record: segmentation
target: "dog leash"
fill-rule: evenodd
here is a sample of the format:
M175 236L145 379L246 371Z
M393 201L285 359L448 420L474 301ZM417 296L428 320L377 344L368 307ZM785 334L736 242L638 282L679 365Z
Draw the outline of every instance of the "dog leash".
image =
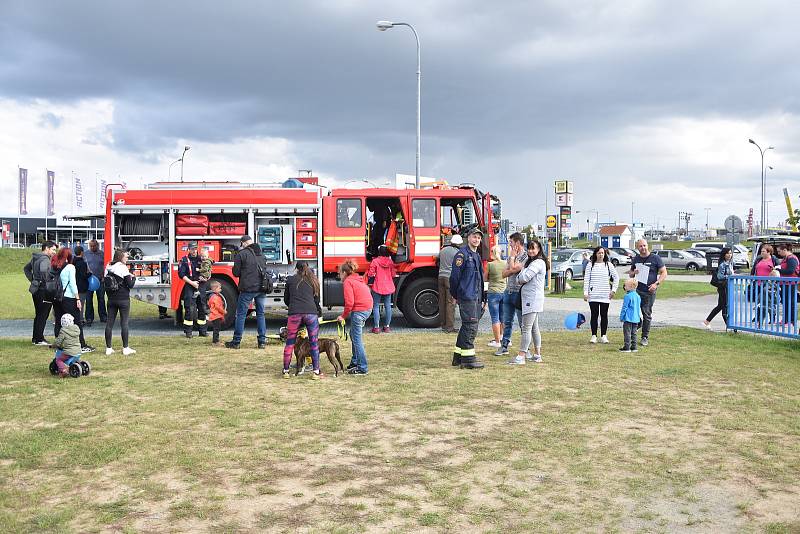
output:
M334 318L334 319L319 321L320 326L324 324L327 324L335 322L337 323L337 332L339 339L346 341L349 339L349 335L346 329L346 325L345 321L339 321L338 318Z

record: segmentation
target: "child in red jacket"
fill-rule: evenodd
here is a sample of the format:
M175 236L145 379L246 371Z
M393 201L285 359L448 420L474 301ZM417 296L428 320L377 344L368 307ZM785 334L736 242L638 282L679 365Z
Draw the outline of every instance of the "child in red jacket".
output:
M221 295L221 283L216 280L211 280L209 284L209 290L207 300L207 304L209 311L208 320L213 330L212 345L220 345L219 335L221 328L224 322L226 311L225 304Z
M373 303L371 293L363 278L357 274L357 265L354 260L348 258L339 268L339 276L343 283L343 288L345 304L344 311L338 318L342 323L350 314L351 318L350 334L353 354L350 363L347 368L349 374L358 375L366 375L368 371L367 358L362 339L362 330L372 310Z

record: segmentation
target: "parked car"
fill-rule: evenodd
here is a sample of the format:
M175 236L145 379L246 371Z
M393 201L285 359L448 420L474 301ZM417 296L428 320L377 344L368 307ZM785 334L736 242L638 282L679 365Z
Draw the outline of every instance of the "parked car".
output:
M742 245L737 244L732 246L734 268L748 270L750 269L751 263L748 249ZM695 242L692 247L694 249L698 249L703 251L714 250L718 251L727 245L722 242Z
M615 249L608 249L609 255L609 260L615 267L619 265L630 265L632 260L630 255L617 252Z
M677 268L695 271L705 266L705 261L681 250L657 250L655 252L663 261L667 268Z
M567 280L578 279L582 279L584 275L583 254L587 251L590 255L592 250L584 249L558 249L553 252L551 259L553 274L562 274Z
M703 260L704 262L706 254L704 250L700 249L696 249L690 248L683 251L698 258Z
M620 261L620 264L625 265L630 264L632 260L638 253L634 250L629 248L623 247L613 247L609 248L610 253L615 253L619 255L625 256L628 258L628 262Z
M24 249L25 247L23 244L19 243L5 243L4 248L20 249Z

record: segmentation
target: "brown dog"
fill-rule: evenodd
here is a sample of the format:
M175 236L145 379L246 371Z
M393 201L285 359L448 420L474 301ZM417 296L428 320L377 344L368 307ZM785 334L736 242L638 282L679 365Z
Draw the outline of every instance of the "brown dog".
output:
M334 375L338 376L339 371L344 371L344 367L340 355L340 349L337 341L330 338L319 338L318 341L320 355L324 352L327 356L334 369ZM294 348L294 352L296 356L296 376L303 370L306 357L311 357L310 348L310 342L308 337L297 337Z

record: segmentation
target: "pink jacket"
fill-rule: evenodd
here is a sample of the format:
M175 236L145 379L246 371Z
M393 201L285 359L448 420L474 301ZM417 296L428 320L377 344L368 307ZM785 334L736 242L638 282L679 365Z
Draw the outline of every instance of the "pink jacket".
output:
M376 294L383 295L392 294L396 291L393 279L396 274L396 267L393 261L390 257L380 256L372 260L366 275L367 279L374 276L374 282L371 288Z
M352 311L363 311L372 310L373 306L373 300L369 289L360 276L355 273L347 277L343 283L343 290L345 306L341 317L347 318Z

